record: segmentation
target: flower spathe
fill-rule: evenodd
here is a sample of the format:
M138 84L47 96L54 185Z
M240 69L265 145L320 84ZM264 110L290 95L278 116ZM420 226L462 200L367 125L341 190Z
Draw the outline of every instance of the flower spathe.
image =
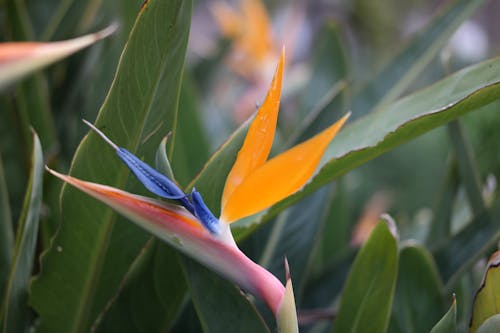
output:
M133 194L107 186L84 181L49 170L54 175L108 205L134 222L253 294L263 299L274 314L278 315L282 301L284 300L287 289L274 275L248 258L237 246L230 231L229 223L258 212L291 195L302 187L314 173L327 146L347 119L347 115L325 130L312 138L267 161L274 137L278 114L284 63L284 52L283 52L270 88L265 100L249 128L245 141L227 178L221 202L221 218L216 218L205 204L201 194L194 189L188 194L181 190L175 182L142 161L124 148L120 148L90 123L85 122L107 142L111 145L117 154L143 185L154 194L175 201L176 205Z

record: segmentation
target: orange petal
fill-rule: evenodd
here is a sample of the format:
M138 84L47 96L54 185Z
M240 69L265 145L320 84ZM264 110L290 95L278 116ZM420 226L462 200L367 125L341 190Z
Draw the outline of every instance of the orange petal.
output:
M220 220L229 223L258 212L289 196L298 190L305 184L315 171L325 150L331 141L348 118L350 114L347 114L334 124L312 138L294 147L270 160L259 168L245 179L232 193L223 209Z
M227 178L222 198L222 207L224 207L228 198L245 179L250 174L265 163L271 149L274 138L279 108L284 62L284 49L282 55L266 98L250 126L246 137L242 147L239 152L236 160Z
M269 54L272 48L272 34L270 22L266 9L261 0L244 0L242 4L242 12L245 19L245 23L244 34L238 42L237 47L244 49L245 52L253 56L257 60L261 60Z

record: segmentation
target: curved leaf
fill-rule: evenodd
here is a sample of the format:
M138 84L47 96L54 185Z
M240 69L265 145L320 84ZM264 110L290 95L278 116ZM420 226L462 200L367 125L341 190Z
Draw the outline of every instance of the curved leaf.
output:
M49 250L43 257L40 276L33 282L30 302L40 315L39 332L62 332L66 333L88 331L111 297L116 293L119 283L149 236L127 221L118 220L116 215L102 205L74 189L65 186L62 195L62 210L63 222ZM151 0L144 3L122 54L117 72L110 91L99 114L96 124L98 128L105 127L111 139L147 161L153 161L157 144L170 129L174 131L182 71L190 21L191 1L169 1ZM72 164L71 174L78 177L122 188L125 186L129 173L110 149L95 134L91 134L80 143ZM126 187L136 193L142 191L136 181Z
M489 318L478 328L477 333L498 333L500 330L500 313Z
M453 297L453 301L451 306L449 310L432 329L429 333L455 333L457 328L457 310L456 301L455 297Z
M498 251L492 255L488 263L486 272L482 284L477 292L474 300L472 317L470 323L470 333L474 333L489 317L500 314L500 251ZM495 320L496 324L494 325L498 325L498 320Z
M398 264L397 243L385 222L380 222L371 233L370 237L358 254L353 264L342 293L338 312L334 322L334 332L365 332L382 333L386 331L388 323L396 281L397 269Z
M18 224L18 228L13 256L3 298L0 321L2 324L2 332L22 332L26 330L28 309L27 304L28 283L31 277L34 263L36 257L35 252L38 234L39 218L42 200L43 156L42 149L37 135L33 132L33 143L32 164L30 177L24 201L22 213Z
M376 112L350 123L340 132L326 151L318 168L319 172L302 190L274 206L259 221L270 219L286 207L325 184L370 160L418 136L444 124L468 112L474 111L500 98L500 57L466 68L422 90L408 96ZM240 223L241 228L246 227Z
M439 318L440 314L444 307L442 293L442 284L435 264L431 255L424 247L414 244L407 244L400 250L399 269L391 321L388 332L428 332Z

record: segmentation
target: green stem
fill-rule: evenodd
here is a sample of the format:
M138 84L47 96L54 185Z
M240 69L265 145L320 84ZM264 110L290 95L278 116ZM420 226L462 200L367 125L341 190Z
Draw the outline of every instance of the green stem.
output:
M456 120L449 123L448 128L452 143L456 153L459 171L466 190L467 196L473 212L475 216L485 209L485 204L483 198L476 164L471 147L465 136L460 120Z

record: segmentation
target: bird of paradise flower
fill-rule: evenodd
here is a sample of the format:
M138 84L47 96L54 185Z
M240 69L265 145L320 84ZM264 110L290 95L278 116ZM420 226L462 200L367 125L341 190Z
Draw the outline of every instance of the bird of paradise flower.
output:
M115 149L118 156L149 191L163 198L173 200L175 204L136 195L111 187L85 181L47 169L52 174L108 205L137 224L238 285L245 290L263 299L276 317L280 331L297 331L297 320L292 285L288 276L285 286L271 273L251 260L240 250L235 242L230 229L231 223L261 211L299 190L313 174L326 148L348 118L348 114L326 129L310 139L267 161L274 138L279 108L284 62L283 52L267 95L250 126L248 132L234 164L226 180L221 202L221 215L217 219L205 204L200 193L194 189L189 193L185 193L168 177L146 164L124 148L119 147L90 123L85 122Z

